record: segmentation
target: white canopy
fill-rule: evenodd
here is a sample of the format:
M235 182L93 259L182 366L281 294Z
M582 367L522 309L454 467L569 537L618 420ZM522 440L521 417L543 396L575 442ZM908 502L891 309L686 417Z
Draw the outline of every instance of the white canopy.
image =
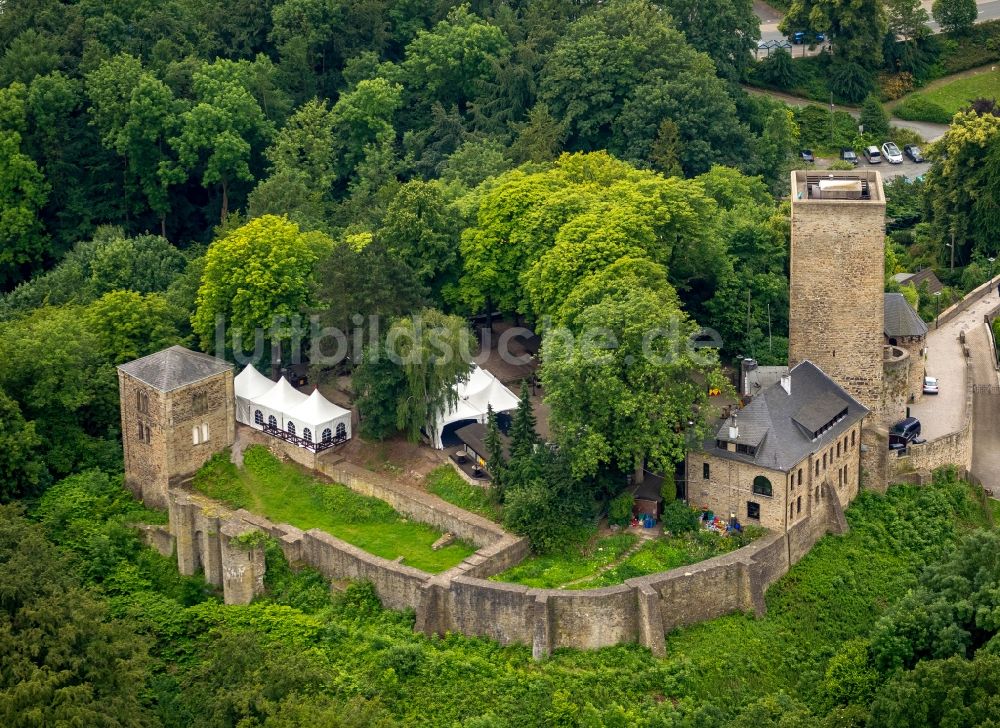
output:
M236 399L236 420L242 423L253 426L260 426L255 425L251 406L252 400L261 396L274 387L275 383L257 371L252 364L248 364L241 373L234 378L234 391Z
M332 403L328 400L316 389L308 398L285 415L286 423L291 423L295 425L297 435L313 442L320 442L326 437L325 430L330 430L329 438L351 438L351 412ZM305 429L309 430L308 436Z
M261 411L263 422L268 423L270 417L275 417L276 426L282 429L286 429L285 424L286 414L306 400L308 396L299 392L282 376L270 389L261 395L250 400L251 407L254 423L257 419L256 412Z
M433 426L428 426L432 445L439 449L443 449L442 436L444 428L451 424L465 420L471 420L482 423L486 423L488 407L492 407L493 411L497 413L516 409L519 399L492 374L476 365L471 373L468 380L455 386L455 390L458 397L457 403L439 416Z

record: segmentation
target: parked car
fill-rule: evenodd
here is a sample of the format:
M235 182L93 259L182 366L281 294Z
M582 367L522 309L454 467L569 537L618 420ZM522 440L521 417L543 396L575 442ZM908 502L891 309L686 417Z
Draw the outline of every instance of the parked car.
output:
M893 164L901 164L903 161L903 156L896 144L890 141L884 143L881 148L883 157Z
M925 376L923 386L923 394L938 394L939 390L938 381L936 377Z
M876 164L881 163L882 159L881 153L877 146L872 145L866 147L863 152L865 157L869 164Z
M925 162L925 158L924 158L918 145L906 145L903 149L905 155L916 163L920 163Z
M897 435L902 437L911 442L915 440L920 435L921 429L921 425L918 419L913 417L908 417L894 424L890 430L890 435Z
M795 44L801 44L805 42L806 33L803 31L798 31L792 34L792 42Z
M859 161L858 157L854 149L850 148L842 148L840 154L841 160L857 165Z
M800 151L800 156L803 161L810 163L814 163L815 161L813 153L811 149L804 149Z

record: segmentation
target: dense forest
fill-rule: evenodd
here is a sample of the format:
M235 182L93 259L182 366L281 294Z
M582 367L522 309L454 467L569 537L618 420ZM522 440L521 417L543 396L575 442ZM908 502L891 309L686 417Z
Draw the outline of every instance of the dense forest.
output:
M261 368L288 356L307 319L367 342L347 363L365 438L416 437L467 363L438 364L427 349L402 369L380 356L390 339L432 325L454 351L474 346L468 318L488 312L527 322L546 336L541 378L557 448L540 448L526 394L514 423L514 453L497 480L506 526L528 535L536 550L557 549L611 496L638 461L668 473L706 428L707 389L723 385L721 366L745 354L771 364L787 360L788 175L800 146L871 144L891 127L877 96L886 74L920 84L985 37L959 26L941 43L899 21L910 1L864 2L856 18L832 0L793 0L787 22L839 33L833 52L801 61L779 53L755 62L759 25L750 0L579 1L193 0L0 1L0 460L0 725L394 726L810 726L987 725L998 720L996 530L981 492L945 469L929 488L863 494L849 513L851 535L823 541L768 597L769 617L735 616L669 635L666 661L631 646L531 661L530 649L453 636L431 640L412 634L413 615L384 611L368 584L332 596L318 573L291 571L274 544L268 546L268 594L248 607L232 607L142 544L129 524L166 518L139 506L123 488L116 365L178 343L233 358L262 330L274 345L249 355ZM951 297L986 280L1000 230L1000 114L984 101L956 115L925 178L887 186L892 231L885 273L936 266ZM803 85L864 104L865 135L849 115L814 106L797 109L744 89L742 82L781 88ZM597 357L572 338L597 327L621 344ZM703 326L719 333L720 350L675 352ZM651 358L638 332L671 331ZM944 239L954 240L958 269L943 271ZM929 293L906 293L928 315Z

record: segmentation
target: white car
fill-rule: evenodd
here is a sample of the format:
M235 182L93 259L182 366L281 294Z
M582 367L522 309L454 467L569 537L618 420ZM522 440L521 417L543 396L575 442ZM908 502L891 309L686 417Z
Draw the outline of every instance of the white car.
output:
M926 394L938 394L939 392L938 380L934 377L924 376L923 393Z
M881 148L883 156L886 160L892 164L901 164L903 161L903 156L896 144L890 141L883 144Z

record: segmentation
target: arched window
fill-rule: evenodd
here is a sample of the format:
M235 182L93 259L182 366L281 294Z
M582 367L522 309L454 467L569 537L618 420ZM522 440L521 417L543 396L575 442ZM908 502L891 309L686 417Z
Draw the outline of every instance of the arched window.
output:
M290 434L295 435L296 435L296 427L294 423L294 422L289 421L287 424L287 430Z
M772 484L765 476L756 476L753 482L753 493L756 494L771 497L773 493Z
M338 423L336 427L336 439L341 440L346 440L347 436L346 425L343 423Z
M136 394L136 401L137 411L141 413L148 413L148 395L146 392L139 390Z
M307 427L303 429L303 433L302 438L309 442L312 442L312 434L310 428Z
M857 431L852 430L851 435L851 447L853 448L855 445L855 432Z
M260 409L256 409L254 415L254 422L256 425L263 426L264 422L263 415Z
M797 503L796 505L797 509L797 513L801 513L802 499L800 495L797 499Z
M201 438L202 442L207 442L209 439L209 426L206 422L201 425Z
M192 428L192 443L195 445L199 444L200 440L200 429L197 425Z
M802 467L798 469L797 483L800 487L802 485L803 481L803 472Z
M322 433L322 441L324 444L332 442L332 432L330 428L325 428Z
M277 428L277 421L275 416L271 414L268 418L268 426L272 428Z

